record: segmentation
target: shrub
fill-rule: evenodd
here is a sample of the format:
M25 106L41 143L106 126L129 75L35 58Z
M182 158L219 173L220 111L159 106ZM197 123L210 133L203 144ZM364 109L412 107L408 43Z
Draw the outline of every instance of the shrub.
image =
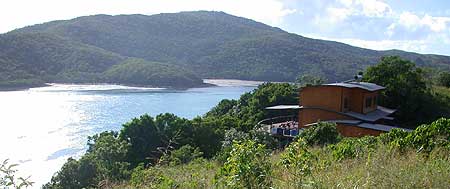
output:
M439 147L450 148L450 119L442 118L428 125L422 125L416 128L416 130L411 133L407 136L407 140L411 143L413 147L417 149L418 151L431 152L434 148Z
M442 118L430 124L424 124L416 128L416 130L409 132L399 129L394 129L387 133L381 135L380 139L384 144L388 144L392 148L396 148L400 150L400 151L404 151L408 148L413 148L420 152L424 152L428 153L437 148L450 148L450 119Z
M137 188L176 188L176 186L175 181L165 176L162 171L159 167L151 167L147 169L145 169L143 165L139 165L132 172L130 181L133 186Z
M29 177L27 178L20 177L16 178L15 175L19 171L14 168L19 165L17 164L11 164L9 163L9 159L5 159L0 165L0 187L6 189L10 187L15 187L13 188L19 189L24 187L26 188L30 186L31 187L33 183L34 182L29 181Z
M268 159L268 154L264 146L255 142L250 140L247 140L242 142L234 142L231 150L230 155L227 160L217 173L215 179L215 183L220 186L223 186L227 188L266 188L270 186L272 182L270 178L271 174L271 168L270 163Z
M190 162L195 159L202 157L203 153L200 151L198 147L193 147L189 145L184 145L178 149L171 152L170 155L166 155L162 157L161 158L160 163L166 164L175 165L185 164Z
M443 72L439 74L438 80L438 84L442 86L449 87L450 87L450 72Z
M300 133L299 137L303 138L306 143L307 144L311 146L316 145L323 146L329 144L333 144L339 142L341 139L341 137L338 131L337 132L336 124L332 123L320 122L316 125L312 126Z
M381 134L379 137L379 138L382 143L388 145L392 150L392 148L396 148L400 150L401 151L405 151L410 145L409 140L408 142L407 137L410 133L402 129L400 129L394 128L396 129L392 129L390 132Z
M378 141L376 137L370 136L365 136L367 137L357 138L346 138L336 144L328 146L328 149L330 149L334 158L339 161L344 159L353 158L357 158L362 157L367 153L372 151L377 147L378 143Z
M300 138L289 145L281 155L280 163L283 167L287 168L290 173L294 176L296 181L299 181L296 186L301 186L303 183L304 177L311 175L313 167L313 163L316 157L308 150L308 146L305 141L301 138Z

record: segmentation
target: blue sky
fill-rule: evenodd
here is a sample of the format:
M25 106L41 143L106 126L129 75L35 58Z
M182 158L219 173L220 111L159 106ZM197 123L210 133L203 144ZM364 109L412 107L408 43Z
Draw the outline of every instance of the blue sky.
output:
M224 11L231 14L256 20L303 36L342 42L356 46L379 50L398 49L422 53L428 53L450 55L450 0L128 0L41 0L37 1L21 0L3 0L0 9L0 33L4 33L20 27L54 20L69 19L81 16L99 14L145 14L150 15L165 12L172 12L202 10Z

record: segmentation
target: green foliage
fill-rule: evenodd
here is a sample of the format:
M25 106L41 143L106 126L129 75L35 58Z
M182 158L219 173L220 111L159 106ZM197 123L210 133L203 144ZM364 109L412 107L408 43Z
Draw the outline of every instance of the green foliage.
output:
M48 189L64 189L89 188L93 188L97 186L100 179L96 178L97 174L97 166L93 157L94 156L90 156L84 155L80 160L76 160L72 158L70 158L66 161L61 169L52 177L51 181L43 186L43 188Z
M450 149L450 119L442 118L430 124L425 124L418 127L413 132L408 132L401 129L393 129L389 132L383 134L378 137L366 137L355 139L349 139L347 138L336 144L329 147L335 159L339 160L362 157L366 153L370 152L381 144L387 145L390 149L394 149L404 153L412 149L416 151L428 154L437 148L444 149Z
M318 122L319 123L313 126L312 126L300 133L298 137L302 138L308 145L313 146L317 145L322 146L329 144L334 144L340 141L341 137L338 131L337 132L336 123Z
M153 86L188 88L198 86L204 83L202 80L189 71L173 65L154 62L149 62L142 59L129 59L121 63L114 66L107 70L104 75L105 81L115 83L134 85Z
M320 85L324 83L325 83L325 79L324 79L320 77L310 75L306 74L305 74L297 77L295 82L296 82L297 85L301 87L310 86Z
M97 177L102 180L119 181L128 178L130 173L128 171L130 165L127 161L127 154L130 147L130 144L125 141L118 138L118 134L114 132L104 132L88 138L88 148L87 152L88 156L92 156L96 163L98 172Z
M119 139L117 133L113 132L105 132L89 137L87 153L78 161L70 157L60 170L52 177L51 182L47 183L43 188L53 188L57 189L62 188L86 188L97 187L101 181L106 182L116 182L124 179L128 179L130 175L129 168L129 163L127 162L126 155L130 145L126 142Z
M380 101L380 105L398 109L396 113L396 121L410 127L436 119L437 117L446 115L447 113L443 112L440 107L443 106L435 98L426 84L424 77L424 73L421 68L417 68L411 61L405 60L397 56L383 57L380 63L367 69L362 80L374 83L387 87L382 93Z
M32 187L33 183L29 179L30 177L27 178L19 177L17 175L18 170L15 168L19 165L17 164L11 164L9 163L9 159L5 159L0 165L0 187L7 189L10 187L17 189L23 188Z
M352 158L359 158L364 157L365 154L368 153L377 147L378 143L378 139L374 137L368 136L361 138L346 138L344 139L340 142L339 143L328 146L328 149L330 149L334 158L339 161L342 160Z
M225 138L229 141L236 140L231 146L230 154L224 164L218 164L213 160L206 160L198 159L185 164L170 166L155 166L147 168L141 166L135 169L130 184L119 185L115 188L256 188L337 188L341 187L348 188L354 187L363 188L421 188L444 188L449 185L450 172L449 143L450 119L442 118L428 125L422 125L412 132L396 129L377 137L371 136L359 138L346 138L337 143L323 147L317 146L311 147L301 136L280 153L275 152L269 155L264 147L251 139L252 134L236 130L228 131ZM390 143L400 140L406 141L407 146L399 153L391 148L396 146ZM259 179L268 179L263 181L256 181ZM214 178L210 175L216 172Z
M189 145L184 145L178 149L171 152L170 155L165 155L161 158L160 163L163 164L176 165L185 164L190 162L198 158L201 158L203 154L199 149L198 147L193 147Z
M205 116L208 117L217 117L222 116L227 114L231 114L235 113L234 111L237 105L237 101L235 100L231 100L225 99L221 101L220 100L219 104L214 107L208 112L207 112Z
M143 166L139 166L133 170L132 176L129 182L131 186L127 187L120 185L115 188L156 188L154 189L164 188L213 188L212 181L215 172L218 166L215 162L206 160L199 158L201 159L196 159L187 164L176 165L170 166L156 166L145 168Z
M235 128L239 130L247 132L253 129L257 122L265 118L272 117L272 116L289 115L295 114L295 112L269 112L264 109L267 107L282 104L298 104L298 94L297 87L294 85L286 83L264 83L251 92L243 94L237 102L231 101L223 101L206 114L207 118L219 119L226 127L224 130L231 128Z
M233 143L229 158L220 169L215 177L217 185L229 188L265 188L271 186L271 166L267 158L268 154L264 146L264 145L254 143L256 142L249 140L245 140L247 141Z
M155 163L159 156L159 154L156 149L163 146L163 142L161 139L161 134L156 126L152 117L148 115L144 115L139 118L135 118L130 122L124 124L119 136L121 140L128 141L131 145L127 157L128 161L134 166L135 166L142 162L146 163Z
M407 138L413 147L419 151L430 152L436 148L445 148L450 149L450 119L442 118L430 124L426 125L422 125L416 128Z
M381 134L379 138L384 144L388 144L391 148L394 148L399 149L403 151L407 149L409 146L410 145L407 137L410 133L402 129L400 129L394 128L396 129L392 129L390 132Z
M305 177L312 175L313 164L315 161L315 155L307 148L309 147L307 143L303 138L299 138L288 146L285 150L281 155L280 160L280 164L289 171L289 172L293 177L294 183L295 181L298 188L303 186Z
M450 87L450 72L443 72L439 74L438 80L438 84L445 87Z
M198 78L226 78L271 81L294 81L298 75L308 74L325 78L330 81L341 81L351 78L350 73L355 73L377 62L382 56L397 55L414 62L418 65L440 68L449 70L448 57L435 55L424 55L399 51L376 51L353 47L345 44L328 41L312 39L289 33L248 19L237 17L220 12L197 11L146 16L142 15L121 15L117 16L99 15L82 17L64 21L55 21L16 30L0 36L0 75L8 75L8 78L0 78L0 81L12 81L18 79L39 79L49 82L100 82L126 82L122 84L148 84L155 85L156 81L166 85L181 87L183 82L187 87L198 84ZM139 66L135 64L119 64L127 58L139 58L151 62L162 62L153 68ZM118 65L108 72L108 78L113 80L101 80L102 73L115 65ZM135 71L139 77L135 78L125 71ZM196 75L193 77L188 70L192 70ZM173 68L175 64L182 69ZM18 71L12 75L10 71Z

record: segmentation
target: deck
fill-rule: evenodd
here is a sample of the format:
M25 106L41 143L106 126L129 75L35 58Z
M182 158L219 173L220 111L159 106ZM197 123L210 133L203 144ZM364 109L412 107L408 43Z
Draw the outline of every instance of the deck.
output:
M261 131L262 131L266 132L275 137L289 138L293 138L297 136L302 130L303 129L299 129L298 125L298 121L296 120L296 116L278 116L280 117L276 117L262 120L258 124L260 132Z

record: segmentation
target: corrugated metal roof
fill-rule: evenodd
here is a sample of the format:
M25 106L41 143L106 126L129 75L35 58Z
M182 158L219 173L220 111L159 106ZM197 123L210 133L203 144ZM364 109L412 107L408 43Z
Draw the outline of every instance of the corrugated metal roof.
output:
M345 124L346 124L356 125L362 122L359 120L327 120L325 121L320 121L323 122L330 123ZM304 126L309 126L316 125L317 123L316 121L315 123L307 124Z
M391 130L395 128L402 129L409 132L409 131L413 131L412 130L398 127L380 124L367 123L359 121L360 120L329 120L325 121L322 122L324 122L341 124L345 124L358 127L376 130L389 132ZM317 122L315 123L313 123L305 125L306 126L312 126L317 124Z
M392 119L389 117L388 116L396 111L397 110L391 109L389 109L381 106L377 106L377 109L374 111L364 114L353 112L349 112L343 113L350 116L361 120L373 122L378 120L381 119Z
M385 89L385 87L377 85L378 84L363 82L341 82L337 83L323 84L326 86L338 86L348 88L358 88L370 91L375 91Z
M300 106L298 105L278 105L276 106L267 107L264 109L273 110L279 110L294 109L300 109Z
M395 128L402 129L406 131L412 131L409 129L401 128L387 125L379 124L363 123L356 125L359 127L371 129L376 130L384 131L388 132L393 129Z

